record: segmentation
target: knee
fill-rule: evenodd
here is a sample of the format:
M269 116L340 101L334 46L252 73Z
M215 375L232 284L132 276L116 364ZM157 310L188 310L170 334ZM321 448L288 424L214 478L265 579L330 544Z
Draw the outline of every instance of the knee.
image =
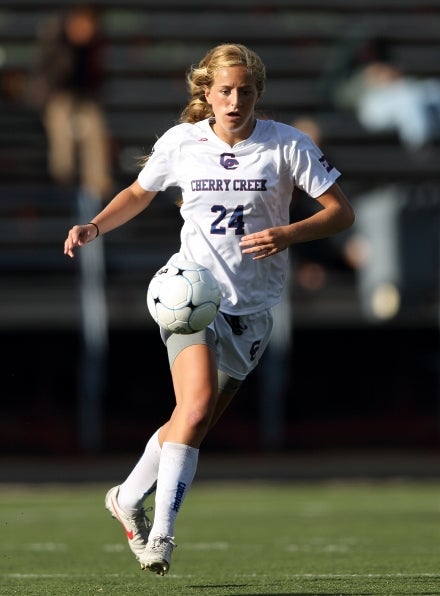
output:
M186 418L186 424L188 428L192 430L196 434L205 433L209 427L213 412L212 408L202 407L195 407L190 409L187 413Z

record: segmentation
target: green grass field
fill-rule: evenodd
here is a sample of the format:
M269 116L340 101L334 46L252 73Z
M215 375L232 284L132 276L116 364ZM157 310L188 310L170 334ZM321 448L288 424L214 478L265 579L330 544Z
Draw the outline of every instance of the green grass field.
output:
M0 491L1 521L1 559L0 596L65 596L248 595L306 595L440 594L440 482L375 481L329 482L311 483L195 483L181 511L176 528L177 548L174 553L170 573L164 577L141 571L126 543L121 527L103 508L103 499L108 486L69 485L65 486L1 486Z

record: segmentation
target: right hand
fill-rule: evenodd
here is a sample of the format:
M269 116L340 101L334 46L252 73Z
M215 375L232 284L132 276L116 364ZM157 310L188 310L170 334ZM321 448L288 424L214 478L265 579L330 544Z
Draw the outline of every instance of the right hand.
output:
M77 247L81 247L90 242L94 240L97 236L97 232L95 226L88 224L84 224L82 225L75 225L69 230L68 235L64 243L64 254L72 258L74 257L74 249Z

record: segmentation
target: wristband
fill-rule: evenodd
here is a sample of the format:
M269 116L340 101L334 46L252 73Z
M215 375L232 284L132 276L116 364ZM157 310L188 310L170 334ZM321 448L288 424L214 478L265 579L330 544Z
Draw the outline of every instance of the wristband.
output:
M92 222L88 222L88 225L91 225L95 227L96 229L96 236L95 238L99 236L100 235L100 231L98 225L96 223Z

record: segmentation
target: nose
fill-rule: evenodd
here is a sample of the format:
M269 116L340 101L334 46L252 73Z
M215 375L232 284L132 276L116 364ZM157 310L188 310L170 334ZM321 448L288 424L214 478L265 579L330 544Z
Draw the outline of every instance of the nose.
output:
M237 91L239 90L232 90L230 96L230 98L232 106L237 107L240 105L240 93Z

